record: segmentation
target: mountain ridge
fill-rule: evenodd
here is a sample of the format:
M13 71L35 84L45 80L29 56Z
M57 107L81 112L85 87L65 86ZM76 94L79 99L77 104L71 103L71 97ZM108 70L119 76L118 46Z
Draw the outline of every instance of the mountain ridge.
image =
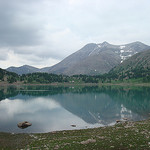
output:
M128 44L116 45L111 44L105 41L105 42L97 44L95 43L89 43L87 44L79 50L70 55L64 59L60 62L50 67L47 67L39 69L31 66L27 66L16 67L12 68L12 67L7 68L8 71L11 71L20 74L24 74L36 72L44 72L58 74L70 75L83 74L92 75L108 73L111 69L121 63L126 59L132 56L137 53L150 49L150 46L144 44L138 41L137 42L133 42Z
M129 57L141 51L149 49L149 46L146 45L140 42L135 42L127 44L119 45L112 45L105 41L105 42L98 44L94 43L90 43L86 45L82 48L76 52L70 55L63 60L59 63L51 67L49 72L51 73L60 74L70 75L81 74L93 75L98 74L108 73L111 69L117 65L122 62Z
M14 72L20 75L25 74L37 72L39 72L39 69L35 67L27 65L22 65L24 66L16 67L13 66L6 69L6 70L10 72Z

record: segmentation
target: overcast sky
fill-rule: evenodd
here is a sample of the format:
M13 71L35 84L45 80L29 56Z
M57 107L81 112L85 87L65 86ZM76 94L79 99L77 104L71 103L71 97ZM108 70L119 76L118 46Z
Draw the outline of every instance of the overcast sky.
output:
M10 66L20 66L26 64L41 68L42 67L50 66L56 64L67 56L78 50L88 43L101 43L106 41L112 44L118 44L118 45L136 41L140 41L150 46L150 0L0 0L0 68L6 68Z

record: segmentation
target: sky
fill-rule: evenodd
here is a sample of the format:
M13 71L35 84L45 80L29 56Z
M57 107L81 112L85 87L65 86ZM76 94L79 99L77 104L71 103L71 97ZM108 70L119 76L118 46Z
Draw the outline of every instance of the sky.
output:
M85 45L89 43L101 43L106 41L112 44L120 45L137 41L140 41L150 46L150 0L27 0L0 0L0 68L4 69L11 66L31 65L39 68L51 66L59 62L69 55L80 49Z

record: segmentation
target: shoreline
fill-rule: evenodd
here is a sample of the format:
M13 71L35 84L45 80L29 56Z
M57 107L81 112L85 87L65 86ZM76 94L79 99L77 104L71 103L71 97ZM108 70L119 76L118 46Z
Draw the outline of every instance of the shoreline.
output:
M129 123L135 123L149 121L150 123L150 117L147 119L137 121L127 120L116 120L115 124L111 125L108 125L96 127L91 127L87 128L89 127L86 128L76 129L76 127L72 128L74 129L62 130L57 130L46 132L15 132L17 133L13 132L6 132L0 131L0 135L1 133L16 134L41 134L56 133L58 132L69 131L67 132L72 131L81 130L96 129L101 128L101 129L105 128L114 127L117 125L127 123L131 122ZM31 128L29 127L31 126L27 127L27 128ZM25 129L20 129L23 130Z
M150 119L146 119L148 120L138 121L134 121L136 122L129 121L118 123L112 126L107 126L103 127L93 128L74 130L70 130L56 131L45 133L10 133L0 132L0 148L3 149L3 148L10 149L69 149L103 149L115 149L113 150L122 149L150 149L150 134L149 136L150 128Z
M43 86L41 85L46 86L150 86L150 83L129 83L125 82L123 83L124 82L120 83L47 83L49 84L43 83L28 83L26 84L18 82L20 83L12 83L0 82L0 86Z

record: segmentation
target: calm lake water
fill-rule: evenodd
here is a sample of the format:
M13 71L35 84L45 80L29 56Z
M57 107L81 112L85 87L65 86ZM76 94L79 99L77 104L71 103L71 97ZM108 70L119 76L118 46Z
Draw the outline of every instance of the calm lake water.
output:
M120 120L124 118L127 118L134 121L146 119L150 117L150 87L121 87L117 86L99 87L66 87L44 86L29 86L19 87L8 86L0 89L0 132L11 132L15 133L26 132L33 132L37 133L42 132L49 132L51 131L62 130L81 129L95 127L111 125L115 124L116 120ZM23 121L28 121L32 123L32 126L25 129L19 129L16 124ZM76 125L76 127L72 127L71 125Z

